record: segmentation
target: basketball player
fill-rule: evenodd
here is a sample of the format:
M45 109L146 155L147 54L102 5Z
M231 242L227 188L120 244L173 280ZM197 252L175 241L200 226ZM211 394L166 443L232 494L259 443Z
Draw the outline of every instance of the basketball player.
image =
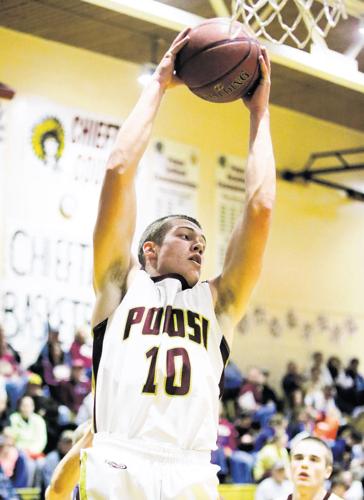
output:
M131 246L134 234L136 213L135 180L137 167L149 141L153 124L166 89L176 83L174 68L176 54L188 42L188 30L184 30L174 41L157 68L152 79L121 129L106 167L94 237L94 285L96 292L96 302L93 314L95 399L93 448L84 451L81 461L81 499L185 500L218 498L216 467L210 464L210 451L215 447L217 436L219 386L232 342L232 330L245 312L249 297L260 273L275 195L275 168L269 126L268 102L270 87L270 65L265 49L260 60L262 79L253 96L244 101L250 112L250 142L246 173L247 204L230 238L222 274L206 282L199 282L205 255L206 240L200 224L194 219L183 215L169 216L154 222L145 230L139 245L138 264L131 254Z
M332 472L333 458L332 452L326 443L320 439L313 437L307 437L295 444L291 452L291 470L294 489L293 494L289 496L287 500L340 500L340 497L332 493L330 494L325 488L325 482L330 476Z

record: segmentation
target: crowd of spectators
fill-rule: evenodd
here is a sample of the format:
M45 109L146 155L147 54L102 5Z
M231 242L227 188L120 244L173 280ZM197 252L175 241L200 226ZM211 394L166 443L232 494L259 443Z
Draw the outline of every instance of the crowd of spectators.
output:
M364 496L364 444L362 432L364 428L364 378L360 373L358 359L354 358L344 367L339 357L331 357L325 361L321 353L317 352L312 355L312 364L301 370L295 361L289 362L281 381L281 391L276 391L269 385L269 372L253 366L244 375L231 360L225 371L225 386L222 399L217 448L213 453L212 461L220 466L219 478L222 483L257 483L256 500L265 500L287 496L293 490L289 478L289 450L296 440L309 435L320 437L330 445L334 458L334 471L330 485L331 490L346 500L362 500ZM21 357L6 341L5 333L0 325L0 498L17 499L16 488L35 486L40 488L42 497L56 466L72 446L76 427L91 419L93 403L91 390L92 360L91 336L86 331L78 330L68 352L63 350L57 331L51 330L37 360L26 370L21 363Z
M244 375L231 360L225 370L225 386L219 422L218 448L213 453L213 462L220 466L219 480L223 483L257 483L256 500L268 500L272 498L283 498L293 491L289 478L289 450L297 440L310 435L323 439L331 448L334 458L334 470L328 486L335 493L346 500L362 500L364 496L363 486L364 482L364 379L359 370L359 360L353 357L345 367L338 356L331 356L325 361L321 352L314 352L311 365L300 369L295 361L289 362L281 381L281 392L275 391L269 384L269 372L253 366Z
M57 331L49 330L47 339L37 359L31 366L24 368L21 363L21 353L17 353L6 340L5 332L0 324L0 498L14 499L19 498L15 489L34 486L40 488L42 499L55 467L72 446L74 438L74 431L78 425L88 420L92 413L91 377L92 373L92 343L90 334L83 330L77 331L73 342L68 351L64 351Z

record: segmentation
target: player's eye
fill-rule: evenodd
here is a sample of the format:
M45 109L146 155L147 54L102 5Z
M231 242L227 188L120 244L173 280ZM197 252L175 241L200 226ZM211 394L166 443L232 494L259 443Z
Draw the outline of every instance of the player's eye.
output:
M189 240L189 236L186 234L182 234L179 236L183 239Z

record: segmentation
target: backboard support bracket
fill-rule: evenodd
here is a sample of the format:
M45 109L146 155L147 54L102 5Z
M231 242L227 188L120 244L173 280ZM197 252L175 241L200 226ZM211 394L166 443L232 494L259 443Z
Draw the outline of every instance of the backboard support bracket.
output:
M311 154L302 170L295 170L285 169L278 172L279 177L283 180L290 182L296 182L315 183L330 189L333 189L345 192L348 198L355 200L364 202L364 192L352 187L339 182L334 182L321 177L321 176L359 171L364 171L364 161L360 162L354 162L350 161L350 156L364 154L364 147L316 153ZM324 159L334 159L340 164L337 166L330 166L314 168L317 161Z

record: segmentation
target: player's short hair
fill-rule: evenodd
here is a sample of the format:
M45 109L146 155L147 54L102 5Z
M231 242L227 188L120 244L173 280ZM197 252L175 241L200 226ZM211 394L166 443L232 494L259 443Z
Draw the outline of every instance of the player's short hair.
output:
M314 436L308 436L302 439L301 439L294 445L292 451L291 449L291 453L293 452L294 448L298 446L301 442L307 441L311 441L315 442L319 444L325 449L326 453L325 452L326 458L326 465L331 466L333 465L333 456L332 451L328 444L324 441L321 439Z
M172 227L171 222L176 219L183 219L189 221L193 223L201 229L202 228L199 222L195 219L189 216L177 214L178 215L171 215L165 216L156 220L147 226L142 235L139 242L138 249L138 259L143 269L145 265L145 259L143 249L144 242L151 241L158 245L162 244L165 236L171 227Z

